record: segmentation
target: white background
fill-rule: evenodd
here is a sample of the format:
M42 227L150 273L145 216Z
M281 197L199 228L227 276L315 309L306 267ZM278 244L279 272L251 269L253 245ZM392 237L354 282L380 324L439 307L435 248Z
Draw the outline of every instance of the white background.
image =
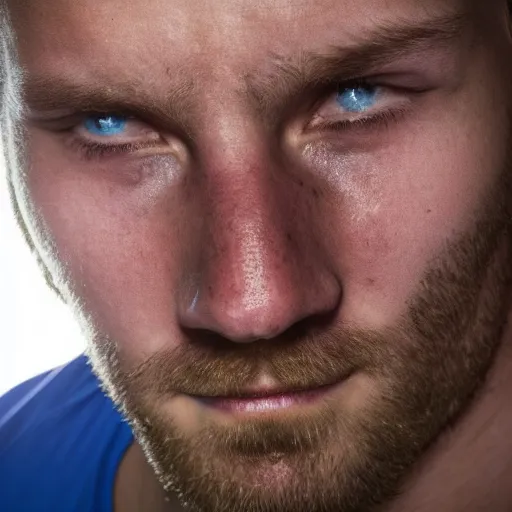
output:
M9 200L5 179L5 169L0 156L0 395L19 383L42 372L65 363L77 356L83 351L84 343L78 327L72 316L66 307L47 286L43 277L15 222Z

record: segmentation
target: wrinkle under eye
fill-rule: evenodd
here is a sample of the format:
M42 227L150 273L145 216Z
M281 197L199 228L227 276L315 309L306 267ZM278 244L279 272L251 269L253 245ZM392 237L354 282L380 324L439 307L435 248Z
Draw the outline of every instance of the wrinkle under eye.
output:
M98 116L89 116L84 123L84 128L92 134L102 136L110 136L117 135L124 132L126 127L127 121L126 117L111 115Z
M347 87L341 90L338 94L337 101L340 106L349 112L360 113L365 111L374 106L376 102L378 92L376 87L372 86L356 86L352 87Z

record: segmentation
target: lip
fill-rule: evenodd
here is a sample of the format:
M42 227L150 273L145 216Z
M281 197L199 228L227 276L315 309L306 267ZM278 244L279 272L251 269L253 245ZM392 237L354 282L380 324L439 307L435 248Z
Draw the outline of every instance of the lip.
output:
M199 402L208 407L218 410L229 412L250 413L254 413L285 409L295 406L306 404L310 404L316 401L335 387L339 382L322 386L308 390L280 393L270 394L264 391L251 393L247 396L239 397L195 397Z

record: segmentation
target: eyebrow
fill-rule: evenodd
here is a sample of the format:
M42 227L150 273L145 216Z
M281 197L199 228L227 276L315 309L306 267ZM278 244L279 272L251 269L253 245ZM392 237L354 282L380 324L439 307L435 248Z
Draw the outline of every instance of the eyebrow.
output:
M45 117L45 113L59 111L88 112L126 112L151 118L165 119L173 121L188 133L190 121L191 103L193 96L194 82L189 79L181 78L173 78L172 83L166 88L165 99L158 99L156 95L148 91L144 83L132 81L88 81L80 82L64 76L38 75L33 76L27 75L22 88L24 102L28 106L30 116L36 119Z
M467 16L459 12L455 12L421 21L406 21L382 24L359 37L355 43L345 46L331 45L327 51L317 52L305 51L292 58L274 54L272 65L274 69L266 74L246 74L244 78L247 92L256 110L263 116L268 117L272 112L275 117L283 97L294 97L309 89L358 79L403 57L423 53L430 50L448 46L452 42L460 38L468 24Z
M247 73L243 76L244 90L236 92L249 96L249 100L259 115L268 120L277 118L285 98L294 97L312 88L361 77L369 71L394 61L401 57L445 45L460 37L467 24L467 17L459 13L450 14L421 21L404 20L380 25L357 37L354 43L345 46L333 45L321 52L303 51L292 57L274 54L270 56L272 70L267 73ZM166 94L164 99L148 91L143 81L102 82L98 81L82 82L64 76L28 75L23 85L23 94L26 105L32 110L43 112L62 110L107 112L122 111L170 120L190 134L194 110L194 99L196 95L197 79L186 79L177 72L166 86Z

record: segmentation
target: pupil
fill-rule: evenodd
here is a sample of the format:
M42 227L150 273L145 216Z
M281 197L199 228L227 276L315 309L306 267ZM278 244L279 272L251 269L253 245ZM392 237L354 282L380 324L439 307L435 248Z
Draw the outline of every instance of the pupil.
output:
M375 89L371 87L364 87L360 86L347 89L342 93L341 103L344 108L353 112L360 112L371 107L374 103L375 99Z
M102 115L92 115L86 119L84 125L87 130L97 135L109 136L118 134L124 131L127 122L127 118L122 116Z
M97 117L94 121L94 127L100 132L106 133L106 132L119 130L123 125L123 120L121 119L115 118L111 116L105 116L103 117Z
M110 129L115 128L116 124L119 124L113 121L112 117L108 117L106 118L100 119L98 120L100 129L107 131Z

